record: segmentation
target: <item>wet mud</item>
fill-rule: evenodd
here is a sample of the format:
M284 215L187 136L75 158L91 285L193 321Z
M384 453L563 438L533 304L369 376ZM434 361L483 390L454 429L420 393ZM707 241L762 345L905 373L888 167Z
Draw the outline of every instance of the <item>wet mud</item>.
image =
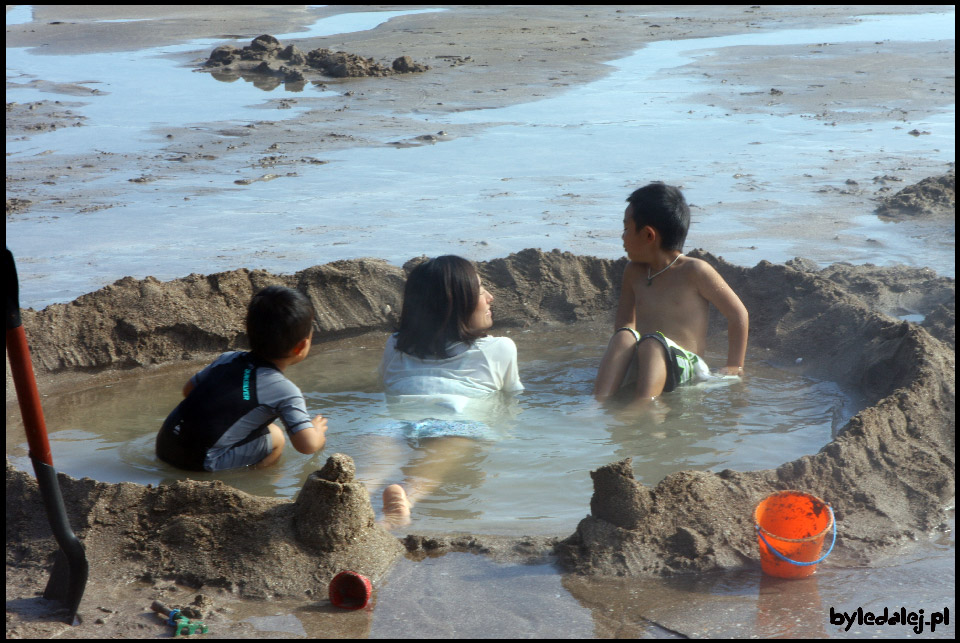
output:
M6 129L8 136L19 134L28 135L51 131L65 127L81 127L88 118L73 112L71 108L82 107L85 103L54 100L55 101L44 100L25 103L11 102L6 103L7 124Z
M900 220L914 218L955 218L955 171L951 170L947 174L926 178L916 184L908 186L892 195L881 198L876 213L882 217L893 220Z
M251 44L242 48L226 45L219 46L212 51L202 68L213 73L218 78L238 77L251 78L262 76L282 79L284 83L301 82L314 78L337 78L382 77L430 70L428 65L417 63L409 56L403 55L394 59L390 65L378 63L375 59L325 48L318 48L305 52L292 44L285 46L273 36L265 33L252 40Z
M757 556L751 513L755 504L774 491L796 488L821 497L833 506L838 524L837 559L863 565L942 525L945 507L954 493L955 387L954 382L955 282L923 269L836 264L820 271L802 258L783 265L762 262L753 268L737 267L700 250L693 253L716 267L751 311L751 345L767 353L772 363L791 364L812 376L835 381L860 393L870 406L852 418L822 450L767 471L677 472L653 487L635 481L628 459L593 471L594 490L589 514L570 536L556 543L516 540L499 548L500 552L541 556L552 547L562 568L581 574L620 575L669 574L756 566ZM293 596L318 591L336 566L327 559L375 574L404 549L396 538L376 529L366 492L320 472L309 479L296 503L250 496L219 483L182 482L157 488L62 478L75 525L105 567L129 578L166 578L229 589L244 596ZM163 364L202 358L245 344L243 320L246 303L256 289L281 283L308 293L318 314L315 344L349 335L390 329L397 320L405 271L420 259L412 259L403 269L377 260L339 261L287 275L241 270L164 282L127 278L71 302L23 312L37 371L49 391L85 386L102 374L135 377ZM554 251L527 250L477 265L485 285L498 300L498 327L544 327L568 322L608 320L614 309L624 263ZM40 565L53 549L41 520L28 510L38 502L31 478L7 468L7 524L8 566ZM408 537L404 548L419 555L448 551L481 551L487 546L461 536ZM897 318L904 308L926 316L922 325ZM713 319L712 334L720 339L723 319ZM204 553L195 560L181 560L186 550ZM355 548L357 532L374 542ZM284 568L282 580L263 570ZM270 538L251 537L265 529ZM332 497L349 500L341 507Z

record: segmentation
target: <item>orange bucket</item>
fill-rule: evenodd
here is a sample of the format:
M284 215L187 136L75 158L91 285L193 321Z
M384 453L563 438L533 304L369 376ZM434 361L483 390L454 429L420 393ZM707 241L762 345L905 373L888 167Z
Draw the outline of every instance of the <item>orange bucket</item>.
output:
M823 561L832 550L836 539L836 528L832 508L817 497L800 491L782 491L769 496L758 504L755 510L755 520L760 552L762 571L769 575L782 578L803 578L815 573L817 564ZM825 535L833 526L833 539L826 554L820 555Z

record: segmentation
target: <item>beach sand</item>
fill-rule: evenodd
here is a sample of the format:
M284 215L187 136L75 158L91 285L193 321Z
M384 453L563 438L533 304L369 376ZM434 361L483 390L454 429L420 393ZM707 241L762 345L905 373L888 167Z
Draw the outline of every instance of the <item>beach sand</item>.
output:
M154 150L127 154L30 154L8 159L7 210L23 216L34 202L64 216L127 205L139 199L145 185L162 177L166 186L181 181L183 198L193 197L202 178L238 175L248 182L295 175L298 165L325 162L336 150L385 144L418 145L475 134L483 124L448 125L440 137L423 122L428 116L468 110L483 110L548 98L609 74L607 63L639 49L647 42L853 23L855 15L935 12L936 6L879 6L845 7L645 7L642 12L610 6L452 7L440 12L401 16L372 30L322 38L297 39L301 51L322 47L376 59L386 65L401 55L430 66L430 71L379 78L324 79L327 88L343 95L333 110L325 99L304 96L268 100L267 108L321 106L281 121L271 121L269 108L255 127L226 126L226 131L187 127L159 128L156 133L171 140L162 154ZM812 116L827 125L839 119L876 118L876 105L891 105L882 119L901 121L905 109L918 116L952 104L955 94L953 51L922 43L877 45L771 46L747 61L737 57L736 51L693 64L689 73L721 78L722 93L702 95L702 101L742 114L772 108ZM33 23L7 27L7 47L26 47L37 53L119 52L224 35L244 35L238 47L263 34L296 32L316 18L345 11L344 7L232 7L228 15L215 7L88 7L37 6ZM95 78L60 84L34 78L8 80L8 87L25 85L51 92L49 102L7 105L7 132L34 136L55 127L83 126L85 120L64 112L99 90ZM861 208L866 189L842 184L846 176L859 176L858 160L831 162L842 201ZM775 233L816 242L834 238L834 226L778 221ZM209 50L172 55L179 62L202 70ZM917 162L916 180L948 170L940 164L926 168ZM109 172L132 179L104 189L101 179ZM765 87L764 77L790 78L791 88ZM217 181L202 191L234 189L233 181ZM829 217L812 214L825 223Z
M250 170L263 151L283 139L287 158L316 160L337 149L381 145L384 138L416 144L426 133L422 121L402 114L435 114L504 106L548 97L608 74L605 64L656 40L842 24L861 14L903 14L942 10L942 6L880 6L844 7L660 7L633 13L617 7L450 7L444 12L404 16L371 31L297 42L302 51L324 46L388 62L401 55L431 66L429 73L364 79L326 80L327 86L343 93L342 110L302 113L280 124L267 122L244 132L244 145L218 149L215 163L208 162L210 135L187 127L164 130L183 159L174 169L152 152L110 156L111 169L147 179L160 171L187 176L244 174L254 180L279 169ZM731 52L690 71L723 76L729 85L764 86L765 74L793 75L804 92L736 92L702 96L704 101L747 113L774 99L780 107L830 121L856 117L856 109L891 103L890 121L900 118L899 109L933 112L955 101L954 52L937 48L889 46L877 50L849 45L834 47L814 78L804 60L809 48L771 47L756 60L744 61ZM7 47L34 47L49 53L121 52L202 37L296 32L320 16L355 10L351 7L231 7L228 13L218 7L53 6L35 6L34 22L7 27ZM42 540L12 544L8 531L7 638L83 638L159 636L164 630L147 607L158 595L170 603L188 605L198 592L160 576L146 578L133 566L111 571L110 582L90 582L81 610L85 623L77 629L49 620L50 606L35 598L49 574ZM571 608L569 595L555 604L543 597L553 585L532 583L528 599L538 617L525 623L522 610L505 620L530 633L564 631L598 636L694 634L717 636L784 633L763 625L763 601L743 600L754 626L726 620L731 596L720 605L698 598L696 614L683 611L691 593L682 588L661 589L659 605L651 598L650 585L618 588L573 576L563 584L592 615L585 626ZM206 588L200 601L217 638L390 635L377 617L423 622L422 632L483 635L483 620L471 619L472 629L450 628L451 611L381 605L375 612L337 613L318 595L307 601L261 602ZM835 268L816 277L800 263L792 267L762 267L753 273L729 271L744 280L760 274L774 293L780 269L803 288L835 284L837 298L859 310L892 314L904 291L916 293L912 303L929 316L918 345L938 363L952 363L955 322L953 283L913 269ZM160 323L146 316L136 321L153 344L113 345L101 335L82 347L70 338L78 306L68 305L25 316L28 325L42 319L49 336L35 348L35 365L45 391L64 390L138 372L116 370L203 356L214 349L209 344L185 350L176 340L155 332ZM7 217L29 215L31 202L58 203L64 215L136 202L138 185L105 190L97 185L107 159L54 154L7 161ZM45 131L84 122L69 110L97 88L90 78L57 85L40 79L13 79L52 92L49 102L7 106L7 135L41 137ZM407 545L415 558L446 551L488 553L514 565L507 577L526 563L543 565L552 560L554 542L533 540L521 554L514 539L500 543L441 537L434 548L426 538ZM613 292L595 284L596 294L567 293L571 305L554 309L545 304L532 315L505 290L497 295L517 325L599 318ZM567 259L527 253L507 267L492 261L484 281L507 283L519 273L529 278L527 296L536 291L538 271L554 274L556 282L583 284L612 267L566 271ZM98 304L136 292L171 298L184 286L129 279L96 297ZM451 558L436 558L436 574L492 574L485 564ZM932 491L924 518L904 516L903 534L916 534L942 519ZM375 310L329 333L360 332L384 326L389 318ZM400 576L390 591L409 594L425 582L402 560ZM778 231L811 240L834 232L796 221ZM236 334L236 320L224 315L209 322L226 342ZM941 412L952 418L953 384L943 381ZM442 585L462 604L471 601L469 586ZM199 51L176 58L199 69L210 51ZM365 270L399 280L397 268L374 264ZM899 540L878 538L872 545L888 554ZM447 134L468 137L480 125L463 125ZM850 189L850 207L862 207L863 194ZM952 496L952 458L949 479L942 481L940 493ZM743 544L735 538L724 553L734 558ZM8 370L7 410L16 414ZM115 302L105 314L125 316L123 305ZM387 111L397 116L386 123L369 117ZM909 398L928 417L934 417L924 402ZM290 127L302 134L293 140L283 135ZM222 280L242 283L244 276L227 275ZM950 211L930 210L931 216L950 217ZM567 617L570 628L550 629ZM379 6L366 9L398 10L410 7ZM818 634L814 626L792 634ZM839 101L846 107L842 113L829 107ZM491 594L480 607L497 604ZM886 380L876 394L887 395Z

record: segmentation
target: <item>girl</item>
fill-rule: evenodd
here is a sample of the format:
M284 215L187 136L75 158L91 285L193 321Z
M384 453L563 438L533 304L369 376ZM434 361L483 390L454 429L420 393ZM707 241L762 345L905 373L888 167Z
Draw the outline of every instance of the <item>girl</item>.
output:
M494 297L484 289L474 266L462 257L447 255L426 261L413 269L406 282L399 329L387 342L379 372L388 400L402 405L437 406L460 414L471 399L486 397L498 391L515 392L524 390L518 374L516 345L510 338L486 336L493 323L491 307ZM427 455L408 470L408 477L419 480L408 495L401 485L392 485L383 490L384 512L387 523L392 526L410 524L410 508L416 499L438 485L445 472L456 466L460 457L475 444L465 436L479 437L485 427L482 423L435 420L413 422L418 438L443 438L431 441ZM421 479L425 473L433 481L425 484Z

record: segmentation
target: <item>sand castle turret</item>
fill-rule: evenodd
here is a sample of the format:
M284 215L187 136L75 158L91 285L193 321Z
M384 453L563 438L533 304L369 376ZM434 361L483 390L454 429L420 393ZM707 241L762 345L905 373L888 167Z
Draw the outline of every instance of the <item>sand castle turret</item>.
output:
M323 468L308 477L295 502L293 523L295 536L302 543L327 552L353 545L365 532L375 528L375 516L364 485L354 481L355 464L349 456L338 453L331 455Z

